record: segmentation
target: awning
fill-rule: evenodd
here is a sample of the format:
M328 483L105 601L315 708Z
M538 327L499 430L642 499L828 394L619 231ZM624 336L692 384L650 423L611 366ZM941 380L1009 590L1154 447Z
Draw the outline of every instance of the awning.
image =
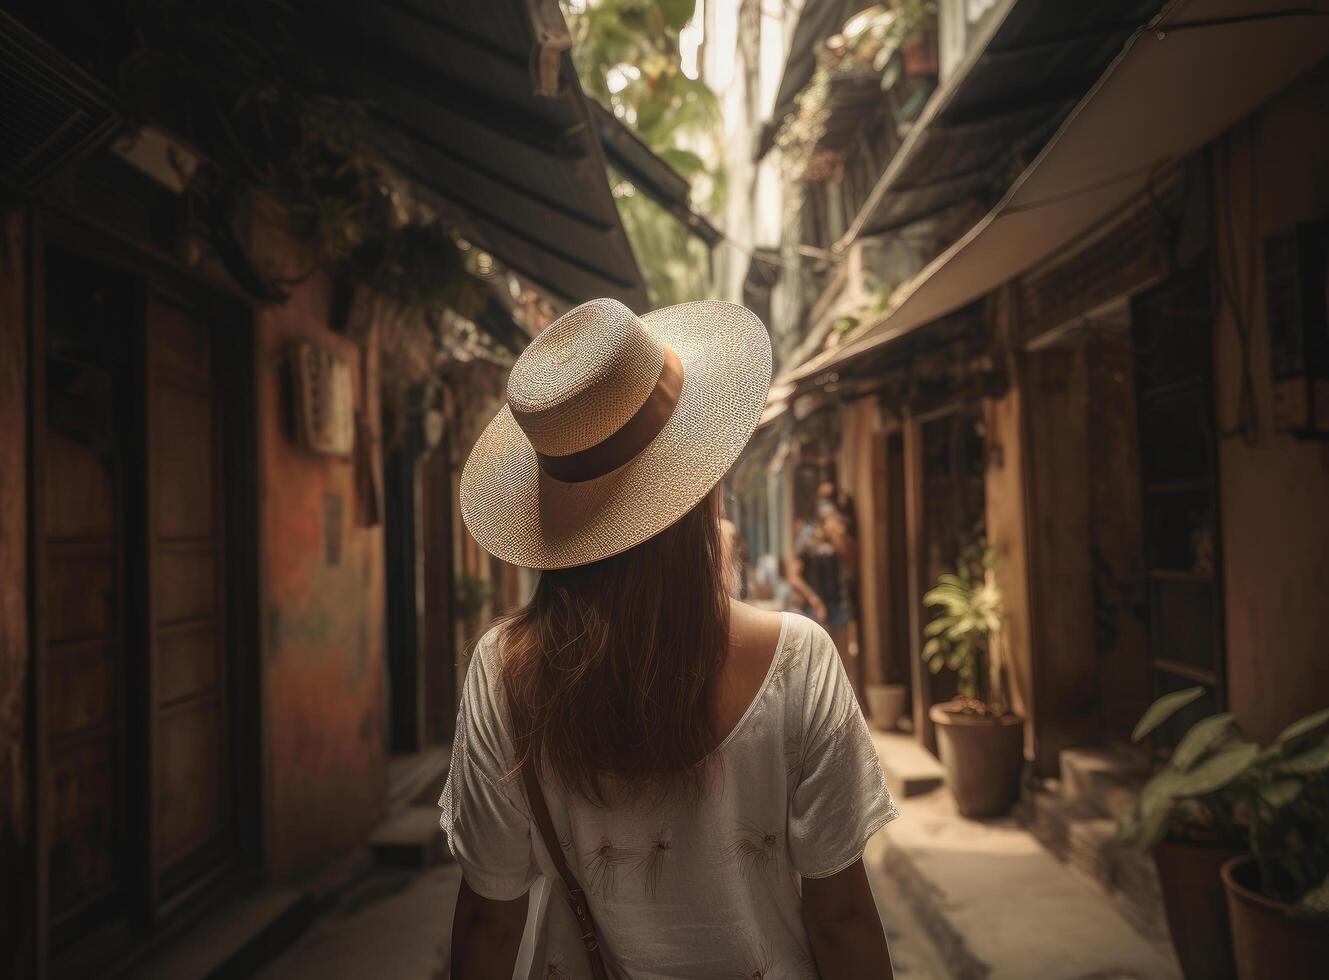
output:
M985 15L965 55L933 96L863 202L836 248L845 249L856 238L883 234L942 213L973 197L989 203L1006 190L1005 180L1032 160L1075 104L1096 81L1135 29L1158 14L1162 0L1101 0L1092 4L1062 0L998 0Z
M690 202L690 183L657 155L625 124L610 111L597 102L588 101L589 107L610 165L626 178L640 191L667 211L691 233L710 246L715 246L724 236L705 217L692 210Z
M892 311L858 337L784 374L785 384L808 379L888 343L983 296L1079 238L1146 192L1151 177L1215 138L1329 54L1329 15L1287 8L1276 0L1173 0L1149 27L1135 31L1118 57L1002 199L977 225L895 294Z
M605 158L588 105L566 51L561 56L559 94L553 98L534 95L532 68L535 37L529 0L395 0L383 3L328 0L310 17L318 36L313 38L333 80L348 94L367 102L385 134L385 145L392 164L443 202L445 215L463 225L466 237L551 294L571 303L601 296L615 297L638 311L647 306L646 291L609 189Z

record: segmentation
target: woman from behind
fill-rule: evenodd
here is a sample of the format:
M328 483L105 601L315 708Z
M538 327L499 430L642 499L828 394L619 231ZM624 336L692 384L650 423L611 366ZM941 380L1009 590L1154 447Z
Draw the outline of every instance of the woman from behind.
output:
M863 718L832 641L820 626L801 616L760 611L732 599L733 571L721 529L723 510L717 484L755 429L770 378L770 346L760 322L743 308L709 301L637 316L610 300L574 309L536 338L511 371L507 405L477 443L462 479L462 513L475 539L500 558L542 572L531 602L480 639L468 668L441 821L464 875L453 923L452 970L457 978L687 978L890 978L890 957L861 859L867 839L896 814Z

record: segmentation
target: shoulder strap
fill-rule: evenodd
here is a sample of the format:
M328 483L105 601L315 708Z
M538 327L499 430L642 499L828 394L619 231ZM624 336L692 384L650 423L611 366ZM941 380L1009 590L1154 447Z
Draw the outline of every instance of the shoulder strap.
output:
M533 820L560 877L565 885L571 910L577 922L594 980L608 980L608 974L599 946L595 927L584 892L565 858L549 813L546 801L534 770L534 762L529 760L522 768L522 776Z

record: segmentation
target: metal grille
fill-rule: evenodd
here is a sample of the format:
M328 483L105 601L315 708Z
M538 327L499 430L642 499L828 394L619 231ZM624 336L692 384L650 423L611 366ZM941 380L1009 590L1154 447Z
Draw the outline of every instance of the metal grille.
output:
M54 171L107 138L119 124L119 116L107 91L12 17L0 11L0 181L20 190L29 190Z

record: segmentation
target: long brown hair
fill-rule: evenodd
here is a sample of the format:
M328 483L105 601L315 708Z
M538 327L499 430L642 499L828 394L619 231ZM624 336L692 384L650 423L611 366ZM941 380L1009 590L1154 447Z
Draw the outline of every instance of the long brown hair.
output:
M543 572L530 602L501 624L502 669L518 766L536 757L570 790L595 803L606 804L608 783L631 797L651 785L662 791L677 788L690 795L700 791L704 767L698 765L715 745L711 697L729 645L728 558L720 530L722 503L718 487L671 527L622 554L574 568Z

